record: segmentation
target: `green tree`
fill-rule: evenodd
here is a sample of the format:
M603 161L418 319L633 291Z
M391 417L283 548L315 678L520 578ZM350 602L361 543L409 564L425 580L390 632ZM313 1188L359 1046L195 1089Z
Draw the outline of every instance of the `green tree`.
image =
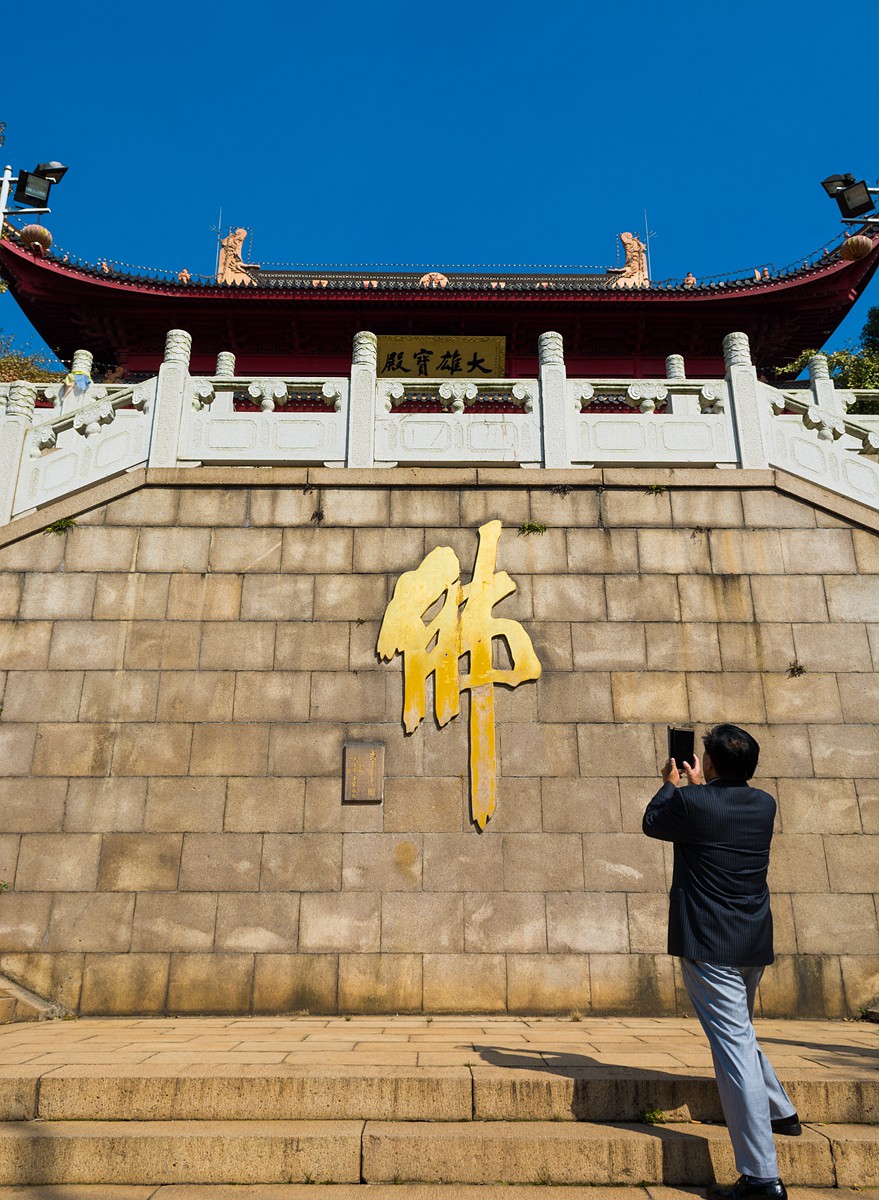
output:
M52 368L52 359L39 352L33 352L26 348L16 347L14 339L11 335L5 334L0 329L0 382L11 382L17 380L24 380L32 382L48 382L57 380L64 372Z
M864 349L869 352L875 354L879 354L879 306L875 306L868 311L867 318L861 334L861 343Z

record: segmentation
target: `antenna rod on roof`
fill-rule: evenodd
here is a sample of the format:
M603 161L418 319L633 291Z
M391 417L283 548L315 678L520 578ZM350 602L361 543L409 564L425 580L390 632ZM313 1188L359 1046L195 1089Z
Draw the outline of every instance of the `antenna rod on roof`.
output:
M648 221L647 210L645 206L644 213L645 241L648 279L652 279L652 269L650 251L650 241L652 237L657 235L654 232L650 231Z
M217 225L216 227L210 227L211 231L215 232L217 243L215 267L215 277L219 275L221 251L222 239L222 206L220 206Z

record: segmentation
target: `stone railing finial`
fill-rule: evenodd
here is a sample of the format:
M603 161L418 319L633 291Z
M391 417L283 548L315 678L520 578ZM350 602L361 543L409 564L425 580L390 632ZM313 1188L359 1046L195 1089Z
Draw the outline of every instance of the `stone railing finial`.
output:
M678 354L673 354L666 357L666 378L670 380L676 379L681 380L686 378L685 364L683 356Z
M810 406L801 416L804 425L811 430L816 430L818 439L822 441L834 441L844 436L845 432L845 423L841 418L830 415L817 406Z
M235 376L236 362L235 354L227 351L218 353L216 365L216 376L222 378L232 378Z
M636 380L628 386L626 393L626 403L644 413L650 413L655 411L657 405L666 402L668 398L668 390L662 383L646 380Z
M725 364L728 369L734 366L752 366L748 336L742 332L732 332L723 339L723 349Z
M116 415L112 403L106 399L102 399L86 406L75 413L73 420L73 427L78 433L87 438L92 437L101 432L102 426L112 423Z
M538 350L540 366L555 365L564 366L563 337L559 332L548 331L540 335L538 339Z
M282 380L274 379L256 379L247 387L247 393L255 402L259 403L261 410L265 412L273 412L278 405L283 405L288 397L288 391L286 383Z
M74 352L71 367L71 374L81 373L91 377L91 373L93 364L93 354L87 350L79 349Z
M819 353L812 356L808 361L808 370L810 381L822 380L826 380L830 379L829 367L826 355Z
M353 344L353 361L354 365L367 367L373 370L377 369L377 338L374 333L367 331L360 331L354 335Z
M34 414L36 397L36 388L33 384L23 381L13 381L9 386L6 407L7 416L15 416L23 418L27 423L32 423Z
M191 336L185 330L173 329L168 332L166 336L164 356L164 363L178 363L188 368L190 362L192 341Z

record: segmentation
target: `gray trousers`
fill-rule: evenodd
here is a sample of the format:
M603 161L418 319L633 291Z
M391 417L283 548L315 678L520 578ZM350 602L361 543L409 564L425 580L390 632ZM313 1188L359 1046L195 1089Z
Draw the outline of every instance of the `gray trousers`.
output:
M756 990L764 970L763 966L738 968L680 959L684 984L710 1045L721 1103L732 1143L739 1174L769 1179L778 1177L778 1165L770 1121L793 1115L794 1106L758 1045L752 1021Z

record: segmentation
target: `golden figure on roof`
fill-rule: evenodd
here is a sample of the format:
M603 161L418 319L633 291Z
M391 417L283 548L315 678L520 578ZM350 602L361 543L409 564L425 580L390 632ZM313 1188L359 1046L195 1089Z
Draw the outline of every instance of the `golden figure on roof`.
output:
M627 232L622 232L619 236L625 250L626 256L625 266L616 273L616 277L611 286L618 288L637 288L648 287L650 283L647 266L646 245L637 235Z
M241 252L247 236L247 230L243 228L237 228L221 241L221 247L217 282L221 284L231 284L247 286L256 286L255 281L249 273L249 269L258 268L258 264L244 264Z

